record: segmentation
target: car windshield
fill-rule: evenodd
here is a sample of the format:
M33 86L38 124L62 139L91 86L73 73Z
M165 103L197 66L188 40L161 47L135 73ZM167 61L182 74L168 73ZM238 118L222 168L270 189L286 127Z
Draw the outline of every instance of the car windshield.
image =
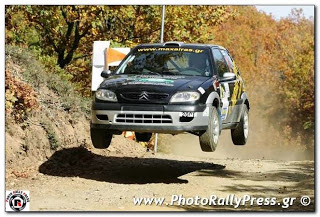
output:
M145 48L138 48L131 53L119 67L115 74L130 74L153 75L174 75L197 76L205 76L207 77L212 76L212 69L211 64L209 60L209 51L205 49L191 48L184 48L180 47L178 48L156 47L149 47Z

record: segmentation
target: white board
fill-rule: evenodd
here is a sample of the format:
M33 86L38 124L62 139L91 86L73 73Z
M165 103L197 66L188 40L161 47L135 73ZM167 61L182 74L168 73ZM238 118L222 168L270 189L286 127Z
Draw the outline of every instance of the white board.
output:
M101 73L104 69L105 61L105 51L110 45L110 41L94 41L93 48L92 68L92 76L91 87L91 91L96 91L99 86L103 80L103 77L101 77Z
M104 79L105 78L101 77L101 72L104 70L109 70L108 66L118 66L125 55L126 55L130 52L130 48L110 48L110 41L94 41L93 48L92 69L91 91L96 91L99 86ZM108 51L108 55L111 55L108 61L113 61L109 63L104 62L106 61L106 50L109 49ZM121 55L118 54L121 53Z

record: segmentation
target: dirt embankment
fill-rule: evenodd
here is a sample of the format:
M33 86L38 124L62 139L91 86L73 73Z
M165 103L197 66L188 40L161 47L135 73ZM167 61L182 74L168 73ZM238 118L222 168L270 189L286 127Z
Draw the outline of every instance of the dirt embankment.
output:
M34 169L51 156L55 151L66 147L85 146L90 142L88 131L89 130L88 119L88 114L67 106L58 93L48 86L58 89L59 85L62 86L63 82L57 83L58 79L43 71L43 67L38 61L30 62L30 64L34 64L34 69L29 65L22 64L19 58L7 54L6 59L6 70L23 82L31 85L36 93L39 106L36 110L30 112L21 120L17 121L10 115L6 114L6 168L8 174L19 174L23 176L24 171ZM70 101L74 100L72 94L70 94Z

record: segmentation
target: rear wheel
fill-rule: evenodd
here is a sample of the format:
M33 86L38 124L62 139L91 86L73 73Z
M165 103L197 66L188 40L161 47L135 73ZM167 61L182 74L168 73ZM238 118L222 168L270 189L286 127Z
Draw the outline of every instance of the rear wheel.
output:
M209 118L208 127L206 131L202 133L200 133L199 140L202 151L207 152L214 152L217 146L220 133L220 118L217 111L216 106L215 108L214 106L210 108L210 113Z
M238 125L235 129L231 129L231 135L234 145L245 145L248 137L249 127L249 120L248 109L246 105L244 105L244 110L239 123Z
M152 133L139 133L135 132L135 136L137 141L140 142L147 142L151 139L152 135Z
M112 138L112 134L108 133L108 131L103 129L98 129L92 128L90 129L91 139L92 143L95 148L102 149L106 149L110 146Z

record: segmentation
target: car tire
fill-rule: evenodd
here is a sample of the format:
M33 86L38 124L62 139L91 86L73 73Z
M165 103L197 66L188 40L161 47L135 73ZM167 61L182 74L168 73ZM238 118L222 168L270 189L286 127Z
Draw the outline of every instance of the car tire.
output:
M92 143L95 148L100 149L106 149L110 146L112 138L112 134L108 133L109 132L103 129L98 129L92 128L90 129L91 139Z
M151 139L152 135L152 133L139 133L135 132L135 137L138 143L139 142L147 142Z
M221 120L216 107L212 106L210 109L210 113L209 118L207 131L200 133L199 138L200 146L203 152L214 152L217 146L220 133L221 132L220 125Z
M248 109L246 105L244 105L244 109L239 123L235 129L231 129L231 135L234 145L245 145L247 141L248 137L249 129L249 118Z

